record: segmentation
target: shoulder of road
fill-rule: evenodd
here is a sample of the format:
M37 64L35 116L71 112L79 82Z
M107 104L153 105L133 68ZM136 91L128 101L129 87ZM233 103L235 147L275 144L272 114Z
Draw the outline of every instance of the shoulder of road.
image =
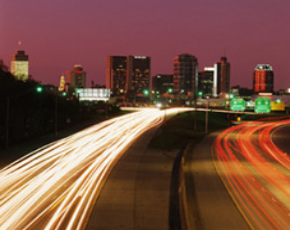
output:
M214 132L206 137L199 143L194 145L190 144L186 152L185 161L185 181L187 205L186 210L188 213L189 225L192 229L215 230L233 229L237 230L239 229L244 230L249 228L245 221L232 200L215 169L211 153L211 147L215 139L219 132Z
M290 144L289 139L290 129L290 125L284 125L276 128L273 132L272 139L273 141L281 150L289 155L290 155Z

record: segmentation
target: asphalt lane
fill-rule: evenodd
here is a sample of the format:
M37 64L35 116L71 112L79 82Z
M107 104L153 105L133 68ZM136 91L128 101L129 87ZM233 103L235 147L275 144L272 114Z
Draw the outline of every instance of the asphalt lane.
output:
M135 141L133 145L129 148L115 166L106 180L94 207L86 229L87 230L109 230L114 229L123 230L143 229L152 230L169 229L169 208L170 186L172 165L178 150L169 152L156 149L147 148L148 143L154 135L158 127L155 127L148 131Z
M186 164L185 167L185 181L189 219L192 229L215 230L225 230L230 229L241 230L250 229L232 200L220 178L213 164L211 152L211 147L218 133L213 133L202 140L199 144L194 147L189 148L189 150L185 159Z

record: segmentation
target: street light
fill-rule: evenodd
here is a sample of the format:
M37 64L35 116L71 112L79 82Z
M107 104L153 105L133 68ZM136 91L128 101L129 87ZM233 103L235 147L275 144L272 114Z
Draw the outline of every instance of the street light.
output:
M168 97L167 93L171 94L173 91L173 89L172 88L168 88L165 95L166 95L165 98L166 99L165 104L165 115L164 115L165 117L164 120L166 124L166 116L167 102L167 97Z
M9 125L10 119L9 121L10 111L10 101L11 97L19 97L20 96L28 93L34 90L38 93L42 93L43 91L43 90L42 86L37 86L36 89L34 88L32 88L23 92L21 92L18 94L14 94L11 96L7 96L6 105L6 136L6 142L5 140L6 149L10 148L9 147Z
M208 101L208 97L206 97L206 103L207 101L206 105L206 109L205 120L205 132L207 135L208 131L208 106L209 108Z
M40 86L39 85L36 89L37 93L42 93L43 92L43 88Z

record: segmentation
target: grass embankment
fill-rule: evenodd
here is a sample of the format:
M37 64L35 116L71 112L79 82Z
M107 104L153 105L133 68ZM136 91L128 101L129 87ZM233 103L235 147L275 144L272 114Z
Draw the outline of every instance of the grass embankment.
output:
M189 142L198 142L206 135L205 130L205 112L196 112L196 129L194 129L194 122L195 118L194 112L185 112L177 115L166 121L160 128L157 132L154 137L150 142L149 147L157 148L166 150L179 149L185 146ZM208 112L208 133L231 126L231 123L226 114Z
M179 149L185 146L188 142L197 143L206 135L205 130L205 112L196 112L196 121L197 127L195 131L194 126L194 112L185 112L177 115L166 121L160 128L157 132L154 137L150 142L149 147L157 148L166 150ZM236 120L238 115L229 115L225 113L208 112L208 133L230 127L232 125L231 120ZM266 114L255 114L251 115L247 114L241 116L241 121L266 120L284 119L288 116L284 113L280 113L276 113Z

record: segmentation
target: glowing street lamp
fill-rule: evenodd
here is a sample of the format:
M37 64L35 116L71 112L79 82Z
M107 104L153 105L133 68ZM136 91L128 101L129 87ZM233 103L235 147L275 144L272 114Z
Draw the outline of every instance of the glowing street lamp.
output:
M42 93L43 89L41 86L38 86L36 89L37 94L38 93Z

